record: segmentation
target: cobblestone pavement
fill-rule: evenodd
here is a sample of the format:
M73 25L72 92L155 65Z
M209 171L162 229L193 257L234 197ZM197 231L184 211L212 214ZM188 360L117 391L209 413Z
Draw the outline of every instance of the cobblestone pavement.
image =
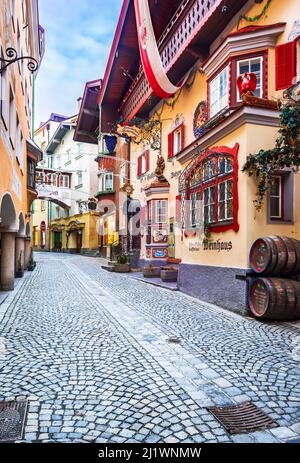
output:
M300 332L297 327L282 323L260 323L203 303L182 294L151 286L123 275L112 274L100 269L100 259L52 254L37 254L37 269L26 276L13 295L0 308L0 335L3 343L0 352L0 400L29 399L29 411L25 429L24 441L95 442L276 442L300 438ZM278 422L278 428L247 434L231 436L207 410L207 406L239 403L249 399ZM167 342L170 336L178 336L181 344Z

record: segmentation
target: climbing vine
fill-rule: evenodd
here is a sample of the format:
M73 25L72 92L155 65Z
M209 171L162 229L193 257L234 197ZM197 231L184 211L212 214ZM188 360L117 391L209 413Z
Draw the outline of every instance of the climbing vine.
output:
M240 22L243 20L249 22L253 23L258 22L261 18L265 16L268 9L270 5L272 0L267 0L267 1L261 12L257 15L253 17L252 17L245 15L241 15L238 22L237 29L239 29Z
M258 181L257 199L254 201L256 209L260 210L267 191L273 179L277 172L285 168L298 168L300 165L300 105L290 101L284 103L280 103L280 128L278 137L276 141L275 148L267 150L261 149L258 153L249 155L243 168L243 172L247 172L249 176L255 177Z

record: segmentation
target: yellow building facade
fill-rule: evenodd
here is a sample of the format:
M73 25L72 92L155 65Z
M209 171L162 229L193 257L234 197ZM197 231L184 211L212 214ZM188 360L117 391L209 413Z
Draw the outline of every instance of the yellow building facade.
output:
M0 287L4 290L13 289L15 274L22 275L29 262L30 256L30 238L31 234L29 221L30 215L30 206L36 195L34 177L34 169L41 156L39 148L31 141L32 117L32 92L36 75L32 70L37 69L41 62L44 51L44 30L39 26L38 9L38 4L36 0L19 2L7 1L0 3L1 100L0 133L0 212L1 258ZM16 58L25 57L27 55L33 59L23 59L10 62ZM7 50L11 46L14 50L11 55L7 55Z
M179 265L179 289L207 301L238 311L244 310L247 295L245 282L237 279L237 275L245 277L249 269L249 249L257 237L277 234L300 239L300 186L298 170L288 166L276 172L260 209L256 207L258 181L242 170L249 155L274 148L279 135L280 119L278 100L285 100L287 91L297 87L300 77L300 44L299 5L297 0L289 0L284 4L279 0L258 2L238 2L244 5L226 21L225 14L230 8L215 11L224 26L205 51L195 46L186 51L187 56L195 56L195 65L180 76L177 66L177 79L187 77L186 83L178 93L166 100L159 100L151 110L147 119L147 104L151 107L153 95L146 99L141 80L136 79L127 92L123 93L119 110L128 125L133 114L145 118L149 127L156 120L160 131L160 147L158 150L149 135L141 144L140 135L131 138L130 161L130 181L134 189L134 198L140 200L142 211L140 265L173 263ZM110 79L115 83L114 68L108 67L110 78L103 80L108 90L101 96L103 127L112 117L108 108ZM256 86L243 97L237 82L245 84L246 73L251 74ZM168 51L168 35L172 35L171 29L166 29L163 43ZM174 28L174 40L170 42L170 50L176 49L177 32ZM168 69L176 62L174 55ZM141 96L137 98L139 84ZM146 101L142 107L142 97Z

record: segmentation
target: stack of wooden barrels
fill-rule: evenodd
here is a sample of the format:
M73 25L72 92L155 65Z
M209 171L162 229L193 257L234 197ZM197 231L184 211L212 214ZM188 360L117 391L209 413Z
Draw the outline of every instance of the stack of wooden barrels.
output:
M284 236L269 236L257 239L253 244L250 251L250 263L252 270L258 275L250 280L248 297L249 307L253 315L258 318L273 320L293 320L300 319L300 283L299 279L300 271L300 241Z

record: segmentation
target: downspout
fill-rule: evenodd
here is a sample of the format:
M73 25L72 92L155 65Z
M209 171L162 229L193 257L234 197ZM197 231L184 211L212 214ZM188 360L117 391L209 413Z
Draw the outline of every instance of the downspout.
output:
M32 140L34 140L35 134L35 127L34 129L35 123L35 79L36 77L34 72L32 75L32 117L31 126L32 124L31 132L31 136Z

